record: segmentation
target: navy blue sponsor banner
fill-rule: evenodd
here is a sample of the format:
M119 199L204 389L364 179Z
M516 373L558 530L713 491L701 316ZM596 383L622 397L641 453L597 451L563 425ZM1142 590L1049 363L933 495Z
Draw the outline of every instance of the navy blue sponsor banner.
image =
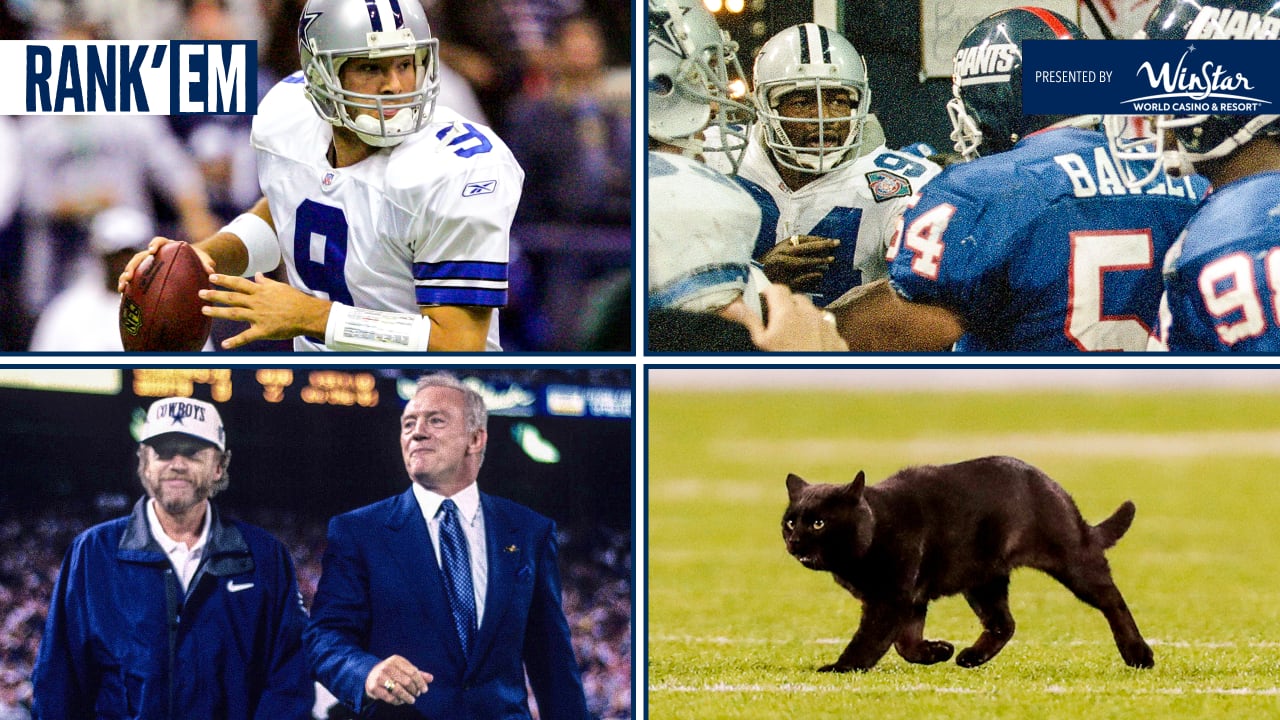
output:
M255 114L257 109L257 41L5 41L0 43L0 63L9 70L0 75L0 115L77 114L150 114L154 115Z
M1101 114L1124 115L1187 114L1255 114L1279 112L1280 93L1280 42L1245 40L1136 40L1082 41L1028 40L1023 43L1022 76L1023 113L1028 114Z

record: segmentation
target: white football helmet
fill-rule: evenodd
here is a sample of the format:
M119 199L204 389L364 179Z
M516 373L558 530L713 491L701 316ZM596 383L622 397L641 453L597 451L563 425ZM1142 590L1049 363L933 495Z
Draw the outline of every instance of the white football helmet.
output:
M837 32L813 23L803 23L785 29L766 42L756 56L753 74L756 102L763 119L764 139L779 164L796 171L823 174L860 155L864 127L870 106L870 93L865 62L851 43ZM817 113L813 118L786 117L779 112L779 104L793 91L812 91ZM837 91L848 92L851 107L849 115L827 117L823 94Z
M439 89L438 40L432 37L427 19L418 0L309 0L301 13L298 32L299 52L308 96L320 117L333 125L350 129L369 145L384 147L396 145L431 121ZM384 58L411 54L415 57L416 85L411 92L382 95L352 92L343 88L338 77L343 63L353 58ZM356 113L368 109L373 115ZM383 111L396 111L388 118Z
M730 87L731 77L744 80L745 76L736 56L737 45L719 26L700 0L649 0L648 25L648 135L655 140L684 149L687 154L696 155L703 153L701 131L712 121L720 128L722 145L715 150L727 153L735 172L746 145L746 130L756 117L749 104L735 98Z

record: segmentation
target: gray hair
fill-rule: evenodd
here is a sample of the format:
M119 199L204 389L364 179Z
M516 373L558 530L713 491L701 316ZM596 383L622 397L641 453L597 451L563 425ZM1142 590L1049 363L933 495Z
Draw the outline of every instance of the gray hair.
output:
M430 387L441 387L455 389L463 394L464 402L464 413L467 431L471 432L482 429L487 429L487 422L488 414L484 399L477 391L465 384L455 375L445 372L438 372L422 376L416 381L415 396Z

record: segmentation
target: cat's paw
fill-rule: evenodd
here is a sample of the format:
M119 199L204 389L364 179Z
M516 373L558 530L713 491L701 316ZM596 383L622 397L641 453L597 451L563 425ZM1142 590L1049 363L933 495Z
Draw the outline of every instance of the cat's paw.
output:
M837 663L824 665L818 668L818 672L827 673L846 673L851 672L853 668Z
M970 668L974 668L986 663L993 657L993 654L971 647L963 650L956 656L956 664L961 667Z
M1144 643L1140 642L1128 647L1122 654L1126 664L1132 667L1142 669L1148 669L1154 667L1154 656L1150 647Z
M929 665L944 662L952 657L955 648L951 643L944 641L923 641L906 648L898 646L899 654L907 661L916 664Z
M954 647L951 643L944 641L929 641L924 644L924 652L921 654L924 659L915 661L921 664L934 664L947 661L951 658L954 653Z

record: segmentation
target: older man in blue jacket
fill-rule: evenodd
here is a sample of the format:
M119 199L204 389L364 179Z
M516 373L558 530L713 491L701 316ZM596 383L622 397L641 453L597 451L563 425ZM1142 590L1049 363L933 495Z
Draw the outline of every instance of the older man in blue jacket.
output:
M151 404L140 438L138 472L147 496L137 502L131 515L95 526L78 536L66 554L54 592L33 677L35 719L86 718L296 720L310 718L315 694L302 654L301 633L306 621L290 557L282 544L261 529L222 517L209 499L227 486L229 458L222 421L214 405L190 398L166 398Z
M318 680L344 703L367 718L429 718L439 720L519 720L531 717L525 682L526 672L543 720L582 720L589 715L561 601L554 523L521 505L480 492L475 485L487 441L484 399L452 375L441 373L420 378L416 393L401 415L400 443L411 486L404 493L332 519L311 621L304 636L309 660Z

